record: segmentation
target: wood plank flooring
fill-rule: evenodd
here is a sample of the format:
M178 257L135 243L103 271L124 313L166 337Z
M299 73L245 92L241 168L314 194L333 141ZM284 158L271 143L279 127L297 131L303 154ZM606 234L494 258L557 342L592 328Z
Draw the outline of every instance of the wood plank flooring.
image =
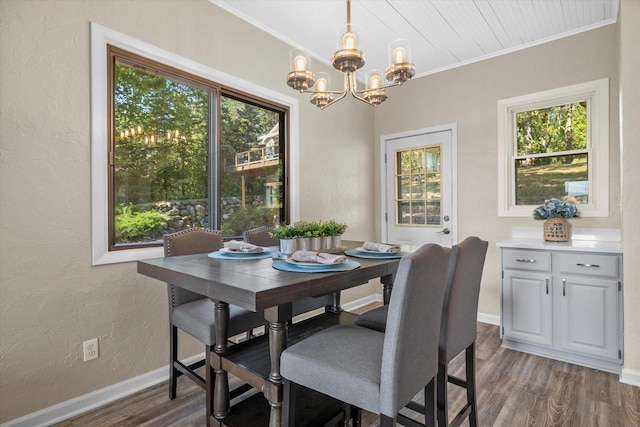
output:
M478 336L476 358L479 426L565 426L640 427L640 388L621 384L617 375L501 348L498 327L478 322ZM125 426L184 427L200 427L205 425L205 411L204 392L193 384L188 378L180 377L178 383L178 397L172 401L168 399L168 382L163 383L105 406L56 424L55 427L121 427ZM450 414L464 404L464 390L449 384ZM450 363L450 374L464 377L464 353ZM379 425L378 416L368 413L363 413L363 426L374 427ZM462 426L468 426L467 420Z

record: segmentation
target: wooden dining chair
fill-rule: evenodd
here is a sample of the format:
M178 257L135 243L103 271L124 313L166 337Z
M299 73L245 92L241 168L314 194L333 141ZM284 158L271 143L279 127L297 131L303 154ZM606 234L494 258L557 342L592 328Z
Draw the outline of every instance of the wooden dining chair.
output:
M437 417L439 427L458 426L468 418L471 427L477 427L477 413L475 371L475 344L477 333L477 313L480 285L488 244L477 237L469 237L453 247L448 272L440 332L440 338L438 358L437 393ZM383 332L387 329L387 318L388 306L382 306L356 317L355 324ZM466 389L467 402L449 425L448 421L447 382ZM448 374L448 365L450 361L465 350L465 380ZM424 406L411 401L407 406L414 411L423 412ZM434 396L425 396L425 401L430 402ZM416 421L410 420L411 425L417 425ZM406 419L402 416L398 419Z
M327 310L340 311L339 293L314 297L309 297L293 302L292 307L292 315L294 316L321 308ZM271 237L269 233L273 231L274 227L264 226L260 226L243 232L243 239L245 242L260 246L279 246L279 239Z
M395 278L388 313L386 333L352 324L336 326L317 333L288 348L282 353L280 367L284 385L283 426L293 426L295 422L295 388L299 385L312 389L351 405L380 415L380 427L392 426L399 411L422 389L430 389L433 397L438 358L438 344L447 268L451 250L435 244L427 244L401 259ZM431 420L427 419L427 425L435 425L435 402L431 402Z
M216 341L214 314L215 305L212 300L201 295L167 283L169 307L170 343L170 366L169 399L175 399L177 388L177 377L185 375L205 390L206 400L207 417L212 413L213 401L214 376L211 369L210 356ZM191 228L163 236L165 257L206 253L215 251L223 247L223 240L221 231L198 228ZM254 312L231 305L229 307L228 336L233 336L264 325L265 321L263 312ZM205 359L186 366L178 357L178 329L182 330L205 344ZM194 370L206 365L204 378Z

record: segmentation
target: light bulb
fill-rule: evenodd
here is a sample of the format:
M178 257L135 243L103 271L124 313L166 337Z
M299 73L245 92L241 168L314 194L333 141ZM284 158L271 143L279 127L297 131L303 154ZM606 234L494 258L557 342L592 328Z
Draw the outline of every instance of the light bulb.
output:
M380 74L371 74L369 78L369 89L376 89L380 88L381 84L381 78Z
M392 53L394 64L398 64L406 62L406 51L404 47L396 47L393 51Z
M294 67L294 71L305 71L307 66L307 61L306 57L302 55L299 55L294 58L293 63Z
M321 78L316 81L316 91L319 92L325 92L327 89L327 83L326 79Z
M343 36L343 49L346 50L353 50L357 49L357 43L356 34L352 32L346 32Z

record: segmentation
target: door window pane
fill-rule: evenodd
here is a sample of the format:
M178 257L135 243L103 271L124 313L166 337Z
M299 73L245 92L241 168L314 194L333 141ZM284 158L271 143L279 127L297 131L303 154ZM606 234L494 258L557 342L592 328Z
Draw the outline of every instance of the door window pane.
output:
M441 150L441 145L436 145L395 151L395 159L396 171L395 178L398 191L396 195L396 211L394 216L397 225L426 226L440 226L442 222L440 212L441 194L440 190L441 180L440 174Z

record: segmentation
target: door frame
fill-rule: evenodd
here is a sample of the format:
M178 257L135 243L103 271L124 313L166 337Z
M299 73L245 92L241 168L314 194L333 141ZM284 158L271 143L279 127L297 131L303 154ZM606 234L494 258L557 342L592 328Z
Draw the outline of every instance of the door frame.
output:
M455 245L458 241L458 223L457 200L457 122L411 130L390 134L380 135L380 187L381 191L380 204L380 234L382 241L387 241L387 222L389 216L387 210L389 194L387 192L387 176L386 159L388 142L392 140L425 134L446 131L451 132L451 205L452 218L451 223L452 241Z

